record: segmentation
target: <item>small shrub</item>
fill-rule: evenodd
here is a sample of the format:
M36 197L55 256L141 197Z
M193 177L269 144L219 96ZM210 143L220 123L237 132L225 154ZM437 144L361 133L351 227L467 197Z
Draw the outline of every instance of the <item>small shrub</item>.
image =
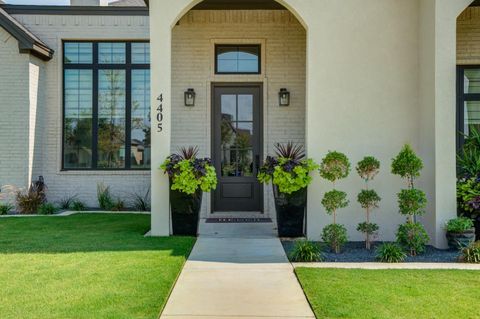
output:
M133 193L131 196L131 204L132 208L136 211L150 211L151 207L150 202L150 190L149 188L145 194Z
M461 261L467 263L480 263L480 241L478 241L462 249L462 254L460 258Z
M418 189L413 188L411 189L403 189L397 194L400 213L404 215L408 215L412 216L417 215L422 215L425 213L425 209L427 202L426 196L423 191Z
M323 228L322 235L322 240L327 244L328 244L332 251L336 253L340 253L342 247L348 240L346 228L342 225L338 224L330 224Z
M322 252L320 247L318 244L305 240L301 240L296 242L292 252L291 252L289 257L292 262L319 262L323 260Z
M4 204L0 204L0 215L5 215L7 214L14 209L14 206L8 203Z
M57 208L54 204L50 203L44 203L40 205L38 209L38 214L41 215L50 215L54 214L57 210Z
M397 242L401 245L406 249L410 251L411 256L415 256L425 251L425 247L429 240L429 237L422 224L417 222L409 222L399 226L397 233Z
M403 262L407 256L403 250L402 247L395 243L385 243L381 245L376 249L376 259L381 262L390 263L396 263Z
M74 195L70 196L66 196L58 201L58 203L57 203L60 209L65 209L63 210L71 209L73 202L77 199L77 195Z
M319 169L321 177L325 179L334 183L338 180L342 179L347 177L350 171L350 163L346 155L342 153L335 151L330 151L322 161Z
M97 197L99 205L99 207L103 210L109 211L113 209L115 204L114 200L110 192L110 190L109 186L105 186L102 182L97 185Z
M111 209L113 211L121 211L125 209L125 202L121 199L116 199L115 201L114 199Z
M326 193L325 193L324 197L321 202L322 204L325 208L328 214L335 214L335 213L338 209L347 207L349 203L347 199L347 195L345 192L336 190L332 190Z
M377 224L370 222L370 215L372 210L378 208L381 200L380 196L373 190L369 189L369 182L374 179L379 172L380 168L380 162L375 158L371 156L367 156L358 163L356 169L358 174L365 182L365 188L361 190L357 197L357 200L366 213L366 221L358 224L357 231L362 232L365 236L366 249L371 250L371 236L378 231L379 228Z
M379 229L379 227L378 225L374 223L362 222L363 223L359 223L357 227L357 231L367 234L372 235L376 233ZM367 247L367 249L370 249L370 247Z
M471 215L475 210L479 201L476 199L480 198L480 183L478 182L476 177L472 178L460 179L457 182L457 203L460 210Z
M85 211L86 209L86 205L82 202L78 200L76 200L72 202L70 210L71 209L75 211Z
M392 161L391 170L393 174L398 175L407 180L408 184L413 187L413 183L414 179L420 176L420 172L423 168L423 164L421 159L416 155L411 146L407 144L402 149L398 155Z
M449 220L446 224L445 229L447 232L454 233L461 233L471 229L474 227L474 223L473 223L472 219L465 217L460 217Z
M366 156L368 157L364 157L361 161L357 163L356 169L359 176L367 182L373 180L375 176L379 173L380 167L380 163L376 158L371 156Z

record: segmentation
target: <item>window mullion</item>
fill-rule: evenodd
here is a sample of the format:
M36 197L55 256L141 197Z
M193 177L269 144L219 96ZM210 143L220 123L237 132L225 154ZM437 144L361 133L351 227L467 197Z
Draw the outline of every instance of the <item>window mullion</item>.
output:
M130 170L131 166L131 123L132 113L131 115L132 107L132 91L131 93L132 85L132 75L131 52L131 43L127 43L126 50L126 93L125 124L125 168Z
M93 118L92 129L92 168L97 170L98 166L98 94L99 90L98 86L99 84L98 53L98 43L94 43L93 46L93 113L92 120Z

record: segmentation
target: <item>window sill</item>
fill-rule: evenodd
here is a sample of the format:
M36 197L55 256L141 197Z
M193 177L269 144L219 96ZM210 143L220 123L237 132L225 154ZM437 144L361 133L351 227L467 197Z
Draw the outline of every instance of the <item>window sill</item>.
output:
M151 172L150 170L60 170L56 175L63 175L80 176L78 175L88 176L92 175L99 176L150 176Z

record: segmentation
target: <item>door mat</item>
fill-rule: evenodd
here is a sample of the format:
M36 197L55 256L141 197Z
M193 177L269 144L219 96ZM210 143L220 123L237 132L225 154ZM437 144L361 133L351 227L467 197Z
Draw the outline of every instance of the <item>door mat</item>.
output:
M272 222L271 218L207 218L205 223L270 223Z

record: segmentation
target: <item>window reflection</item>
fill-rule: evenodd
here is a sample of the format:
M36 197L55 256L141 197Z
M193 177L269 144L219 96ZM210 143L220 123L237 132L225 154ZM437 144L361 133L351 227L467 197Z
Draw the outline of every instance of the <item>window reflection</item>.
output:
M131 135L131 168L150 168L150 155L151 151L150 132L151 123L150 120L150 70L132 70L132 112Z
M221 95L221 102L222 115L221 124L221 139L222 161L222 176L253 176L253 114L249 115L249 113L253 113L253 95ZM239 118L246 119L250 119L250 121L240 121Z

